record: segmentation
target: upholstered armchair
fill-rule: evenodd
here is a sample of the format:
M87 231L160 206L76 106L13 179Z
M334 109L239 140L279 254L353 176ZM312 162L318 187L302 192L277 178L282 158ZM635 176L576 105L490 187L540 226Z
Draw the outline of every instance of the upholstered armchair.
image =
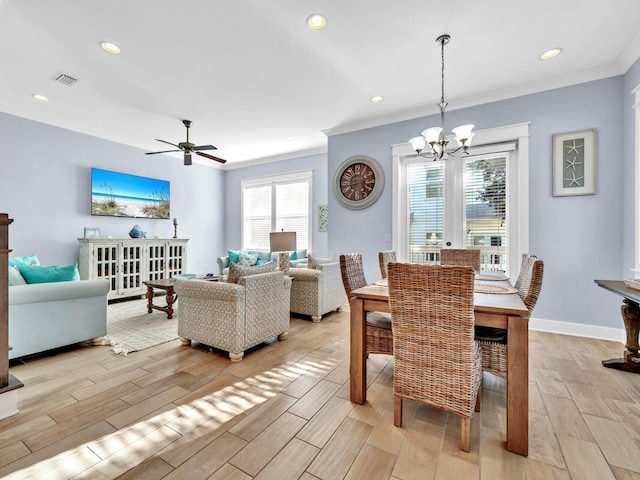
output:
M179 300L178 333L184 346L194 341L229 352L229 356L232 362L238 362L242 360L245 350L277 336L279 340L284 340L287 336L290 324L289 306L290 300L291 278L286 277L280 270L239 277L236 283L217 282L202 280L177 280L175 287Z
M289 270L288 274L292 279L290 311L294 313L311 316L313 322L320 322L323 315L334 310L339 310L347 301L341 277L340 266L338 262L320 264L313 268L293 268Z

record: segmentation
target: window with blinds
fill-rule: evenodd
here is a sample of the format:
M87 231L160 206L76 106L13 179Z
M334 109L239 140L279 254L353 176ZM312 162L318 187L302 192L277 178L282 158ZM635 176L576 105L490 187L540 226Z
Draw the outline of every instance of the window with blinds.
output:
M407 168L410 211L409 228L409 250L411 263L431 264L439 262L439 251L442 247L444 228L444 164L440 162L410 163Z
M436 265L440 260L439 252L441 248L475 248L481 251L481 269L486 270L507 270L507 244L507 157L504 153L496 155L453 158L435 162L416 161L406 164L409 216L409 262Z
M464 199L463 220L465 235L465 248L478 248L481 253L481 265L483 270L506 270L507 264L507 203L506 174L507 158L503 155L465 159L463 173Z
M310 233L312 220L311 211L311 193L312 171L290 174L242 181L242 210L243 220L242 225L243 249L269 250L270 246L269 237L270 232L279 231L296 231L297 249L310 249Z

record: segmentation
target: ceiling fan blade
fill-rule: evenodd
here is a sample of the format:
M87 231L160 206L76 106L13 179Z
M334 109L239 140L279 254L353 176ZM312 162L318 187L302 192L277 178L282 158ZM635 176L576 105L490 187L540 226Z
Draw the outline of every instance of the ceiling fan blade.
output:
M177 152L181 150L167 150L167 151L149 152L144 153L148 155L157 154L168 153L173 152Z
M193 151L212 150L217 150L217 147L216 147L212 145L203 145L201 146L196 146L192 148Z
M158 139L155 140L161 142L162 142L173 146L177 148L180 148L180 146L170 142L164 140Z
M192 165L192 158L190 152L185 152L184 157L184 165L187 166Z
M196 154L224 164L225 162L226 164L226 160L222 159L223 158L216 157L212 155L207 154L202 152L196 151Z

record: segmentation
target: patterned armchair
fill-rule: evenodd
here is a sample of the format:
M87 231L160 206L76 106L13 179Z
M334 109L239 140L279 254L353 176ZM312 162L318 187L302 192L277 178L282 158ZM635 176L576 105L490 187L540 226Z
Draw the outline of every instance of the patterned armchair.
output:
M316 265L315 269L305 268L294 268L289 270L288 275L293 278L291 293L290 311L297 314L310 315L314 323L320 322L323 315L331 311L340 309L347 301L341 277L340 266L337 262Z
M229 356L232 362L238 362L242 360L245 350L277 336L279 340L284 340L287 336L290 324L289 308L290 298L291 280L280 271L269 272L240 277L237 283L215 282L203 280L177 280L175 287L179 300L178 333L184 345L189 345L192 340L229 352Z

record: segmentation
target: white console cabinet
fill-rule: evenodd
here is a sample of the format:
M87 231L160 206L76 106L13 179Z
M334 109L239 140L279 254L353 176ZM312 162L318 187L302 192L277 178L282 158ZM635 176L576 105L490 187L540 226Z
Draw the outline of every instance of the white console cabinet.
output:
M80 238L79 262L78 267L81 280L104 278L109 280L111 286L108 298L116 298L133 296L145 294L146 288L143 282L147 280L155 280L165 278L170 278L175 274L186 273L187 257L187 239L117 239L95 238Z

